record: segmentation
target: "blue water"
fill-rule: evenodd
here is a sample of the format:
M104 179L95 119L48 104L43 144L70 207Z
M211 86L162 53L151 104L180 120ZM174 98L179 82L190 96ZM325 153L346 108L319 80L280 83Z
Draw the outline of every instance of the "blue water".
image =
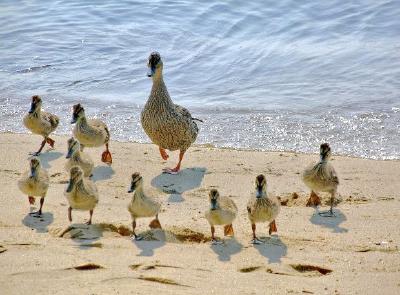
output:
M20 120L29 107L30 97L35 94L43 95L45 109L58 114L63 119L58 134L69 134L71 127L68 123L72 104L82 102L90 115L103 118L110 125L113 139L148 142L139 122L140 111L147 99L152 81L146 77L146 61L150 52L156 50L161 53L164 63L164 77L173 100L187 107L197 116L205 120L197 142L229 147L307 152L317 152L319 143L329 141L335 153L379 159L400 159L400 1L338 1L308 1L294 0L272 1L224 1L220 3L208 1L102 1L0 0L0 131L26 132Z

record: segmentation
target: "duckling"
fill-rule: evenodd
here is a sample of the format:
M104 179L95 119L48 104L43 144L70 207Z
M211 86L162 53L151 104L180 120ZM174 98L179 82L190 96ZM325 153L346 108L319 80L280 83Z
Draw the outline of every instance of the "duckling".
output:
M84 173L84 177L90 177L92 174L92 172L94 165L93 161L88 154L81 152L80 151L80 143L72 137L68 141L68 151L66 157L68 160L65 165L65 169L69 172L73 166L80 166Z
M29 213L40 217L42 213L42 209L49 185L49 177L47 171L41 167L40 161L38 157L32 157L30 160L30 169L23 174L21 178L18 182L18 186L21 191L28 196L29 203L32 205L35 203L35 197L40 197L40 207L38 211Z
M68 218L71 223L72 221L72 209L90 211L90 219L85 223L89 225L92 223L92 219L93 211L97 204L99 199L98 196L98 191L96 186L94 182L87 178L84 178L82 169L78 166L73 166L70 171L70 179L67 187L64 194L69 202L68 214Z
M224 225L224 236L233 236L234 234L232 223L235 218L236 218L238 210L236 205L232 199L228 197L224 196L220 196L218 190L212 189L209 194L210 208L205 212L205 216L209 223L211 227L212 241L213 244L217 244L217 242L214 235L215 231L215 225Z
M48 136L58 127L59 123L59 118L55 115L45 112L41 111L42 101L41 97L37 95L32 96L31 108L28 113L24 116L23 121L25 127L29 129L32 133L42 135L44 138L38 151L31 154L37 156L40 154L46 142L53 148L54 148L55 141Z
M141 116L142 127L153 143L159 147L159 151L163 160L167 160L168 156L166 149L171 151L180 150L179 161L176 167L172 169L164 169L164 173L177 174L180 169L184 154L186 151L196 139L199 131L196 121L203 122L199 119L193 118L187 109L173 103L170 97L162 76L163 64L159 53L154 52L149 55L148 64L149 70L148 77L152 77L153 84L149 98L142 111Z
M264 175L257 175L255 182L256 189L255 194L251 196L248 202L247 206L248 216L252 227L253 237L252 244L260 244L261 242L256 235L256 223L261 222L269 222L269 233L271 236L272 232L277 232L277 228L275 220L278 215L280 211L280 203L278 199L274 196L269 196L267 193L267 184L266 179Z
M330 203L331 203L329 211L319 212L320 216L330 217L334 216L333 210L333 206L335 197L339 183L339 179L333 166L328 162L331 155L331 149L328 143L323 143L320 147L320 161L316 164L311 166L304 170L302 177L303 181L307 187L311 189L311 193L308 201L306 206L316 206L321 204L321 198L314 192L327 192L331 194Z
M159 221L158 217L161 207L160 203L159 203L152 198L146 195L143 190L143 179L141 175L137 172L132 174L131 185L128 194L133 192L133 196L128 206L128 211L130 212L132 219L133 236L136 240L140 240L143 238L135 234L136 222L136 218L151 217L156 216L149 224L150 228L161 228L161 225Z
M76 123L73 133L74 137L80 142L82 152L84 147L96 147L100 146L104 144L106 148L102 155L102 161L108 164L112 164L112 156L109 150L109 146L110 136L109 130L106 124L100 120L96 119L86 119L84 108L79 104L73 105L73 118L71 124Z

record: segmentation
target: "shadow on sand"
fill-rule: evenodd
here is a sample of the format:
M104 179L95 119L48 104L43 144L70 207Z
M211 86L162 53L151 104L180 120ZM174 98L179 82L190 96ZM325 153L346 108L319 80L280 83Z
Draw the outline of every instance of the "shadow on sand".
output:
M53 150L49 150L49 151L44 152L39 155L40 160L43 168L48 169L51 167L50 162L55 160L63 156L63 153L54 151Z
M154 250L158 248L160 248L164 246L166 242L164 240L158 241L137 240L136 240L132 240L133 244L142 251L136 256L145 256L149 257L154 255Z
M279 263L281 262L281 258L287 254L287 247L285 243L283 243L279 237L275 235L267 237L259 237L264 243L253 246L259 251L259 253L268 259L268 263Z
M161 190L166 193L170 195L168 199L169 202L180 202L184 201L182 194L186 191L191 190L200 186L206 172L206 168L195 167L193 168L187 168L180 171L177 175L173 175L165 173L159 175L152 179L151 184L154 187Z
M242 250L243 246L242 244L238 242L235 238L228 238L223 241L223 244L217 245L219 244L215 245L211 244L210 248L218 255L218 259L221 261L229 261L231 260L231 256L236 254L240 252Z
M44 233L48 232L48 228L47 228L53 221L53 214L49 212L43 212L41 216L40 217L38 216L27 214L22 221L23 224L28 227L34 229L39 233Z
M317 225L331 229L332 229L332 232L337 233L343 233L348 232L348 229L340 227L340 224L347 220L346 216L338 209L334 209L334 211L335 217L323 217L318 214L320 211L316 208L314 213L310 218L310 222Z
M115 172L110 166L96 166L93 170L93 175L91 179L95 182L104 180L111 179Z

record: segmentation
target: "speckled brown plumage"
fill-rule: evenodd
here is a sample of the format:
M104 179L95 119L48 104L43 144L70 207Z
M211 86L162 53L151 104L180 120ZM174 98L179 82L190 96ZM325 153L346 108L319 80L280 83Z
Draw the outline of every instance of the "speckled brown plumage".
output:
M162 63L160 67L160 61L158 54L151 54L149 60L149 68L156 67L156 72L153 78L153 84L149 98L141 114L141 122L144 130L153 143L164 149L167 149L172 151L179 150L183 152L187 150L196 139L199 130L195 120L187 109L173 103L170 97L162 77Z

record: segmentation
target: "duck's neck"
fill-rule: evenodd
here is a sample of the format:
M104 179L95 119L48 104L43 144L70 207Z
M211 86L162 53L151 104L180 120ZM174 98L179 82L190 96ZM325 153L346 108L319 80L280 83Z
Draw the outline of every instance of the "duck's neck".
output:
M83 116L79 118L77 122L77 124L83 127L87 126L88 125L87 122L86 116Z
M162 73L160 72L161 73L156 73L153 77L153 83L150 96L149 101L154 102L158 105L165 105L172 104L172 101L170 97L166 86L164 82Z
M143 185L138 185L136 188L134 193L135 199L137 198L141 198L141 199L145 198L144 192L143 189Z
M76 161L80 161L81 159L81 157L80 150L78 149L73 152L73 157Z
M41 113L41 108L39 107L37 107L31 115L32 116L37 118L40 117Z
M328 158L324 156L320 155L320 162L318 163L322 164L326 164L328 162Z

